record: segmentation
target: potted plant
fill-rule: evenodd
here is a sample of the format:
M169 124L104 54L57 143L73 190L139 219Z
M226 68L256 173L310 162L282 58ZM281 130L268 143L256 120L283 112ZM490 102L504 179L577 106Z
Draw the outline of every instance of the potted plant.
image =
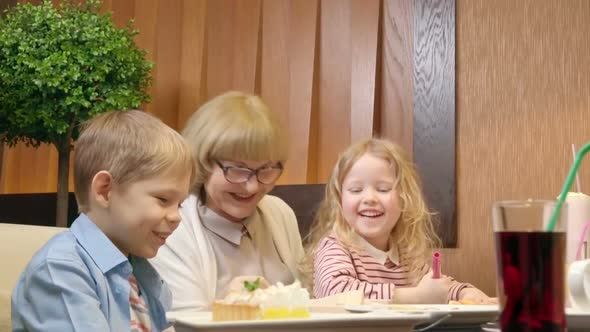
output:
M137 33L129 24L124 28L114 27L110 13L103 14L99 13L101 2L97 0L87 0L83 5L67 1L56 7L50 1L46 0L39 5L20 4L8 9L0 20L0 142L12 146L19 142L36 147L43 143L53 144L58 150L58 183L56 225L67 226L69 155L79 134L79 124L100 113L137 107L149 99L148 92L152 64L145 59L146 52L136 47L133 37Z

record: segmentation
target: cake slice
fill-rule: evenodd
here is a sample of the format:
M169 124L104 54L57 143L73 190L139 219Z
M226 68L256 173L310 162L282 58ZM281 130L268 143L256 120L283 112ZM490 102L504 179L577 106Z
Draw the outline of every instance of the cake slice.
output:
M215 301L212 306L214 321L250 320L261 319L288 319L309 318L309 303L310 299L308 291L297 281L291 285L285 286L281 283L269 287L264 289L259 288L259 279L254 282L244 282L244 286L242 290L230 292L224 299Z

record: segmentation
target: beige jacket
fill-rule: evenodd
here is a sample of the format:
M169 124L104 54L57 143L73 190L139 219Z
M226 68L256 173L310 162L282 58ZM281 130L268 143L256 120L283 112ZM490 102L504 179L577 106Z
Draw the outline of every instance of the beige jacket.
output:
M199 310L208 310L216 295L217 279L217 265L212 247L197 213L197 196L191 195L185 200L180 211L182 220L178 228L167 240L165 245L161 247L156 257L149 260L168 284L173 294L173 302L172 311ZM298 265L304 254L302 243L295 215L291 208L283 201L277 197L266 195L257 206L263 225L271 234L279 255L296 279L300 279Z

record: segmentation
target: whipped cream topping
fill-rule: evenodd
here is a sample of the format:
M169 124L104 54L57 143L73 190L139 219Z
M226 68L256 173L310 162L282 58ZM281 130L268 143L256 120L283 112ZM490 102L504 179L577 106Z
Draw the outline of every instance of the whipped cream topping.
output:
M307 289L301 287L300 281L295 281L293 284L285 286L281 282L264 289L257 289L253 292L244 289L239 292L233 292L227 295L223 302L227 304L243 304L260 305L261 308L278 307L286 307L290 308L303 307L309 307L310 297Z

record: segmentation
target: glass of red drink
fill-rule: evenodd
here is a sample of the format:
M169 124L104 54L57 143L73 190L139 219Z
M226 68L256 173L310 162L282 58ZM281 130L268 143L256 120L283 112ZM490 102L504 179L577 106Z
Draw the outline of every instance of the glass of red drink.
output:
M557 203L556 201L529 200L527 201L502 201L494 204L492 216L495 236L498 279L498 291L501 313L499 322L503 332L512 331L526 332L565 331L566 321L564 310L564 288L566 233L566 206L564 205L553 232L545 231Z

